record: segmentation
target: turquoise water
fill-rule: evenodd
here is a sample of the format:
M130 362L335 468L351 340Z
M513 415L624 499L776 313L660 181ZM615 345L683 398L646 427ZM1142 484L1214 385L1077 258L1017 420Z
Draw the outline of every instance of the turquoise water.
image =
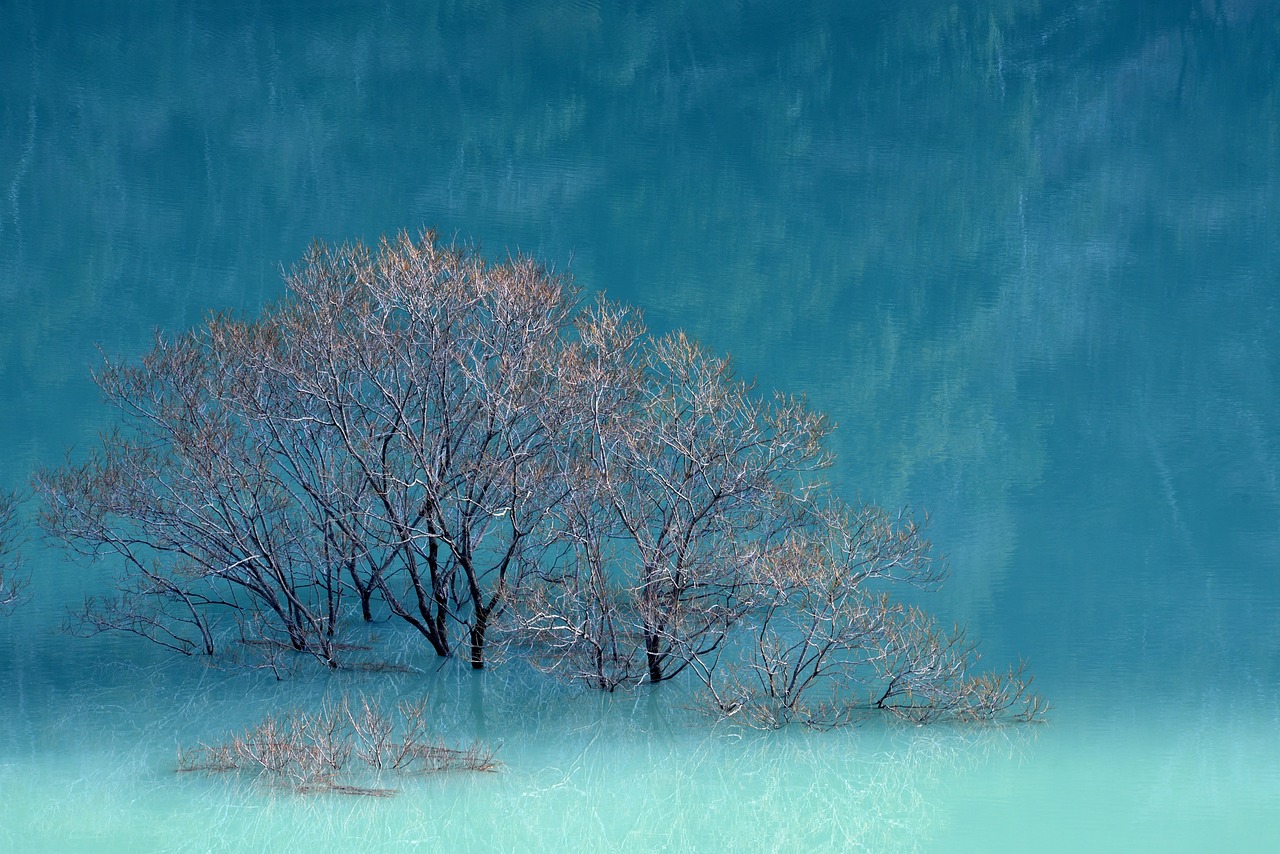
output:
M991 2L354 4L47 2L0 2L0 489L90 446L109 418L88 377L99 354L140 354L155 328L184 329L212 309L251 312L281 293L279 272L315 238L337 240L429 226L477 240L490 255L523 249L644 310L654 328L686 328L766 387L804 393L838 422L836 480L848 495L926 510L954 576L928 603L947 618L968 621L994 667L1027 656L1055 710L1044 728L991 732L865 727L839 732L741 733L688 714L680 686L607 698L556 689L508 667L478 676L437 663L407 642L396 655L422 675L271 675L210 670L123 638L73 639L59 630L67 606L105 588L103 571L33 547L31 601L0 623L0 850L397 850L827 849L1262 850L1280 847L1280 169L1280 4L1266 0ZM502 774L404 781L396 799L313 798L173 773L177 745L222 737L273 710L350 687L394 698L429 692L442 733L501 744Z

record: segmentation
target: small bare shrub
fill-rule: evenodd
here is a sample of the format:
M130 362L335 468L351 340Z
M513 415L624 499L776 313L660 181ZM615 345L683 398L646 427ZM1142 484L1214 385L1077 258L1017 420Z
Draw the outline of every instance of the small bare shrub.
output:
M394 795L394 789L356 785L349 781L362 768L376 772L391 770L401 773L436 773L454 771L493 772L500 768L493 751L477 743L465 748L450 747L428 735L426 700L400 702L391 715L363 694L353 699L345 696L314 713L295 709L278 716L272 715L226 741L179 750L177 768L179 772L227 773L239 771L306 794L323 792L384 797Z

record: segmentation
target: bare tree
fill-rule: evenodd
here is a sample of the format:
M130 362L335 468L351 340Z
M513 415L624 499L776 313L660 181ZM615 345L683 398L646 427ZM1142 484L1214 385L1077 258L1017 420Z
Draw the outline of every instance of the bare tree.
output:
M904 584L923 589L935 588L945 578L946 566L934 557L921 525L905 513L891 514L873 504L852 508L829 496L821 503L815 500L809 519L754 568L759 605L741 627L742 647L729 667L697 667L717 713L727 716L743 714L752 724L775 728L797 720L814 726L832 726L882 712L921 723L938 719L1031 720L1043 716L1043 702L1029 690L1030 681L1020 669L1003 675L976 674L977 650L960 629L946 633L922 610L893 601L886 590Z
M975 672L980 661L976 642L970 640L962 626L946 632L932 616L917 608L894 610L879 661L879 686L872 694L871 708L917 723L929 723L937 720L1010 721L1023 722L1041 720L1049 708L1046 702L1031 690L1031 679L1023 662L1003 673Z
M160 340L139 365L109 362L96 378L108 401L121 412L123 424L88 461L39 474L35 483L46 499L44 528L71 548L90 555L113 554L127 566L117 595L91 603L82 616L84 627L131 631L183 652L214 653L219 622L235 622L250 642L284 646L336 666L344 598L353 594L366 621L378 601L418 630L441 656L453 652L455 628L464 634L472 667L483 667L488 627L503 612L512 578L531 562L530 535L566 490L547 475L547 450L555 428L545 407L563 332L575 307L574 291L563 281L527 258L491 266L466 249L440 247L430 232L417 241L404 237L381 243L376 254L359 245L332 249L317 245L287 279L288 297L252 323L214 316L193 334Z
M22 573L22 559L18 550L20 531L17 496L11 493L0 493L0 613L3 613L21 601L24 596L27 579Z
M906 513L891 514L875 505L846 506L814 478L830 461L823 448L827 422L791 398L763 401L720 360L679 335L650 340L635 310L602 302L578 320L576 340L562 358L559 393L573 411L558 451L559 477L573 486L555 510L551 534L557 546L520 594L521 627L535 662L556 675L607 690L644 681L658 682L689 669L705 684L714 709L770 727L796 720L829 726L879 711L919 721L937 718L1035 718L1043 711L1021 670L1001 676L973 675L978 657L962 632L944 633L922 612L891 600L889 590L904 585L931 590L946 576L918 522Z
M297 502L298 486L273 457L262 428L227 391L247 362L245 353L219 351L217 344L226 321L215 317L200 331L172 340L161 338L138 366L108 362L96 378L108 402L120 410L123 422L85 462L38 473L35 484L46 500L41 522L45 530L74 550L93 557L112 555L126 566L117 595L87 606L83 625L90 630L117 629L133 632L182 652L214 653L219 622L255 626L252 642L286 646L336 667L335 629L341 589L336 575L339 565L306 508Z
M357 246L333 252L318 246L288 281L294 298L272 338L283 343L278 354L260 373L281 377L291 407L306 406L306 434L342 458L350 478L342 489L325 489L328 515L347 541L358 544L349 574L368 615L370 595L376 590L392 612L413 624L442 656L454 648L450 625L462 626L473 668L483 667L489 626L502 613L514 576L530 563L531 534L566 490L547 476L549 447L556 428L548 405L562 338L577 301L567 282L525 257L492 266L469 250L441 247L430 233L417 242L405 237L383 242L374 258ZM289 465L304 481L315 478L310 460L290 451ZM263 406L260 418L279 422L281 405ZM364 499L337 510L334 501L351 497L353 490Z
M526 624L553 668L600 687L669 679L693 664L706 668L730 630L755 600L750 573L794 521L791 506L806 500L812 475L830 463L823 446L828 424L798 401L780 396L765 402L734 375L728 361L712 356L681 334L650 339L633 311L603 303L579 325L578 343L562 361L561 392L569 395L580 415L571 428L559 475L573 486L558 515L557 541L566 546L526 596Z

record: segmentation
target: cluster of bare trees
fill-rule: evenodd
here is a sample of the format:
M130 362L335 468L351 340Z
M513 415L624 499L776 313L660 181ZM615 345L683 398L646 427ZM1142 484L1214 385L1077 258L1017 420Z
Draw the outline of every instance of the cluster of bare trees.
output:
M431 234L365 246L317 247L287 276L287 297L251 322L218 316L179 338L162 337L139 363L108 362L96 379L123 422L86 461L37 474L44 529L78 553L113 556L125 566L116 595L86 605L84 626L133 632L182 652L213 655L225 638L304 653L338 667L343 622L387 616L407 623L442 657L462 653L476 669L506 649L555 674L606 690L693 673L719 712L774 725L789 721L838 722L865 710L884 710L915 719L1035 717L1041 710L1019 671L999 678L971 674L977 656L961 634L943 632L923 613L888 599L892 584L935 585L943 573L918 525L908 516L844 504L820 482L829 424L796 398L763 396L735 376L729 364L680 334L650 335L635 310L601 300L584 308L570 282L525 257L493 265L468 249L441 245Z

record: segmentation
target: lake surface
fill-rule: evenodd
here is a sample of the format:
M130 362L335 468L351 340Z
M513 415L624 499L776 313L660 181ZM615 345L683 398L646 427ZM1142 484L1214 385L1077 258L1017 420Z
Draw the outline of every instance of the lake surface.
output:
M0 622L0 850L700 850L1280 850L1280 4L1271 0L1080 0L572 3L153 3L0 1L0 490L24 486L32 470L84 452L111 421L89 378L100 356L143 353L155 329L183 330L213 310L252 314L282 293L279 271L316 239L347 240L431 225L501 256L520 249L572 273L580 285L641 306L654 329L684 328L766 387L801 393L837 420L835 481L847 495L928 513L953 577L927 604L978 635L993 668L1027 657L1055 711L1045 727L980 731L871 725L835 732L740 733L689 714L679 685L606 697L558 689L509 667L478 675L435 663L418 644L396 652L421 675L301 674L279 684L268 673L210 669L124 638L73 638L60 630L67 607L107 588L106 572L33 545L31 601ZM312 797L174 773L177 745L218 739L266 713L349 688L391 697L429 695L443 736L500 745L501 774L407 780L395 799Z

